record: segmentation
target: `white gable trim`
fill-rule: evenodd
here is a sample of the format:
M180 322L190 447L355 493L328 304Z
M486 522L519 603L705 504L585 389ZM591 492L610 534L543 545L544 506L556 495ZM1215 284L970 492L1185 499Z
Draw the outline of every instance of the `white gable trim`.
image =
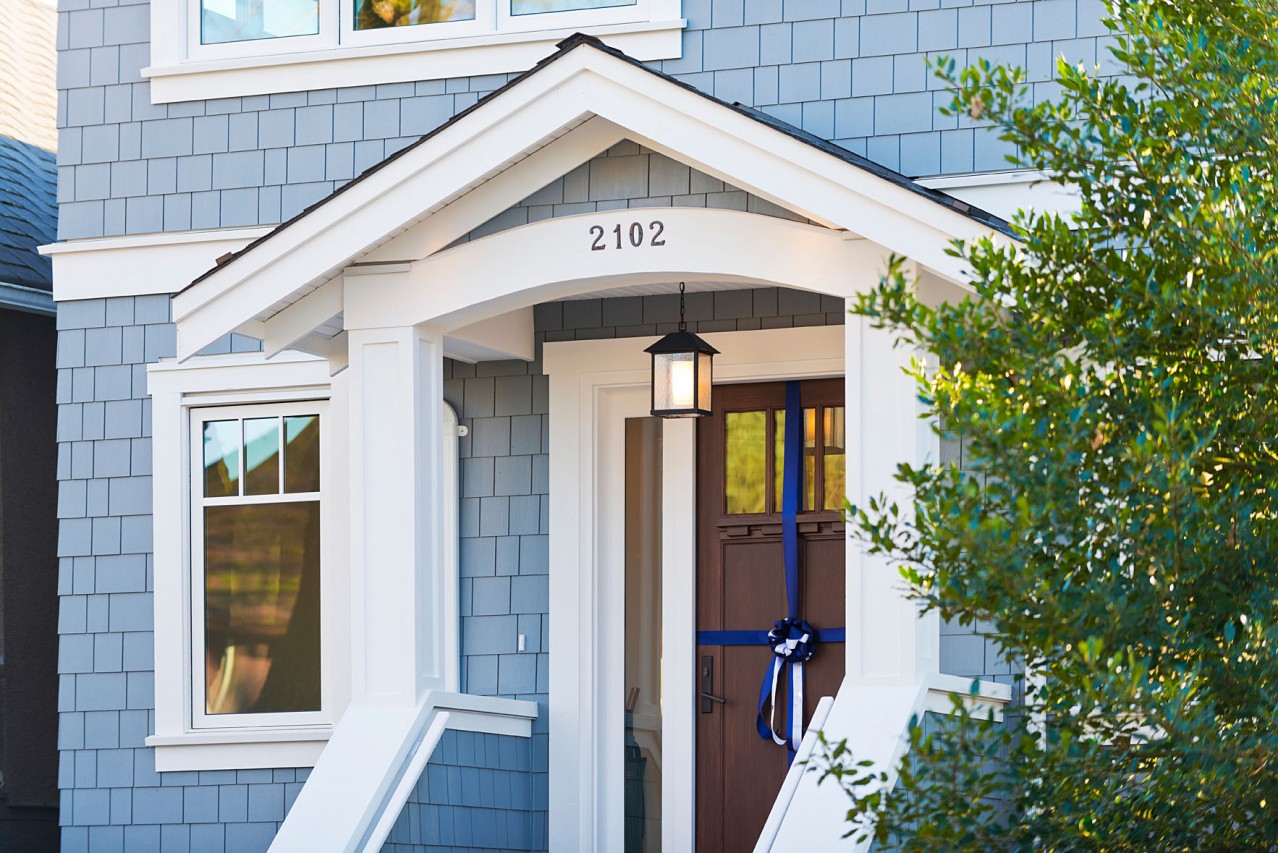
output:
M962 278L962 268L945 252L950 240L988 235L992 230L954 210L599 49L579 45L498 94L254 246L174 299L174 315L179 327L179 357L186 358L231 329L285 307L301 293L329 279L414 222L418 222L598 115L641 143L828 226L846 229L917 261L954 281ZM583 145L564 154L582 163L599 151ZM503 200L512 205L524 197L516 194ZM600 126L601 139L616 131Z

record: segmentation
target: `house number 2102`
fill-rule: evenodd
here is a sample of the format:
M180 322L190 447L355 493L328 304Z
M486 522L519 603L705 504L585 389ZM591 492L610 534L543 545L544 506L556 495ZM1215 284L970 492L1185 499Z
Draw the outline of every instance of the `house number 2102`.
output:
M636 248L646 245L655 247L664 246L666 243L662 235L664 231L664 223L658 219L649 223L647 229L639 222L632 222L628 228L618 223L612 230L613 241L608 239L609 235L603 226L593 225L589 230L593 239L591 251L602 251L610 248L621 249L628 242L629 246Z

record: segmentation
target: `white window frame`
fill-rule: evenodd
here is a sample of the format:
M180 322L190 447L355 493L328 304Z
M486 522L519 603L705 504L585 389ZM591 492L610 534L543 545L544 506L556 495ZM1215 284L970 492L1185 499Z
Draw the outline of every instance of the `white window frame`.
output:
M194 731L223 729L320 726L330 725L335 686L332 663L334 656L332 630L325 630L326 612L339 604L343 597L334 595L331 568L342 555L332 553L326 532L334 529L336 519L330 518L332 459L334 449L329 438L329 408L327 399L317 399L245 405L208 405L187 407L189 422L189 517L191 550L189 558L191 681L191 726ZM307 502L317 500L320 504L320 675L321 683L320 708L304 712L215 714L206 713L207 692L203 675L205 667L206 592L203 581L205 571L203 509L215 505L246 505L288 502ZM204 424L215 421L236 420L241 423L250 418L314 415L319 417L320 491L312 493L280 493L259 496L243 495L221 498L206 498L199 494L205 467L201 452ZM242 448L238 455L243 469L244 452ZM281 478L284 458L282 453L279 458Z
M283 36L279 37L206 44L201 42L203 15L202 0L177 0L183 9L183 28L185 32L186 56L194 60L238 59L273 54L289 54L307 51L330 49L336 46L337 0L318 0L318 33L311 35Z
M155 749L156 770L173 771L313 767L349 704L353 676L350 591L349 383L347 372L332 375L329 360L288 350L268 360L260 353L197 357L184 363L168 360L147 366L148 390L151 396L154 545L155 732L145 743ZM268 725L255 714L235 715L244 726L195 727L193 679L203 677L203 663L193 656L192 517L192 419L197 409L313 403L326 400L327 425L321 423L322 485L321 584L323 719ZM458 528L458 437L465 434L454 410L444 402L444 448L442 475L445 538L443 556L444 623L438 627L446 661L444 690L457 691L460 678Z
M557 43L577 31L597 36L639 60L678 59L682 54L682 0L639 0L634 5L511 16L508 0L476 0L475 20L354 31L355 0L319 0L319 34L204 45L200 43L201 0L177 0L151 3L151 64L142 73L151 80L151 102L162 103L413 81L522 72L553 52Z
M475 0L476 12L474 19L360 30L354 28L356 10L361 0L320 0L333 5L333 15L339 22L337 43L342 47L359 47L406 44L417 42L432 42L485 36L493 33L497 6L503 0Z
M510 12L512 0L497 0L496 7L497 20L496 27L497 32L533 32L538 30L571 28L634 23L651 20L650 0L637 0L632 4L571 11L549 12L515 15Z
M156 749L156 768L161 771L236 769L313 766L350 699L350 611L342 590L350 588L346 466L338 464L347 445L345 380L330 376L328 360L298 353L284 353L268 362L260 353L195 358L183 364L170 361L148 366L148 389L152 398L152 463L154 529L155 733L145 742ZM299 403L321 414L321 645L322 711L295 715L226 715L228 719L209 726L202 712L202 651L197 655L197 617L202 621L202 592L196 586L198 560L193 527L193 463L199 462L203 443L192 441L192 422L215 413L243 412L268 405L277 412Z

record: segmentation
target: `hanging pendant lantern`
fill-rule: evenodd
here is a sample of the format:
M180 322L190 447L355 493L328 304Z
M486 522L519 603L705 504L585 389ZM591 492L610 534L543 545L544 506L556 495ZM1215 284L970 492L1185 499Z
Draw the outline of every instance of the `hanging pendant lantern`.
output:
M685 283L680 282L680 319L678 331L669 334L645 350L652 355L651 390L651 415L664 418L711 416L712 358L719 352L699 337L686 329L684 296Z

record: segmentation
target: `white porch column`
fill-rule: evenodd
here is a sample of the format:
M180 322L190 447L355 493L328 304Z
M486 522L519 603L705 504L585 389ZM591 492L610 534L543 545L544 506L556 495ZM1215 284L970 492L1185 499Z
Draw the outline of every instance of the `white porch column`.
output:
M921 415L915 382L903 373L915 351L905 346L894 346L894 334L890 330L874 329L867 318L848 315L845 329L846 395L848 432L847 483L849 499L858 507L868 507L871 499L883 495L908 512L913 496L909 489L894 479L899 463L921 464L930 454L935 438ZM920 619L918 607L905 596L905 584L893 561L866 553L864 546L850 536L847 554L847 677L852 684L867 686L914 686L939 668L939 623L934 613Z
M442 387L443 335L416 325L386 328L348 329L350 383L351 549L353 668L352 699L367 705L415 706L425 690L445 688L445 652L438 627L443 624L443 515L439 484L442 468Z

